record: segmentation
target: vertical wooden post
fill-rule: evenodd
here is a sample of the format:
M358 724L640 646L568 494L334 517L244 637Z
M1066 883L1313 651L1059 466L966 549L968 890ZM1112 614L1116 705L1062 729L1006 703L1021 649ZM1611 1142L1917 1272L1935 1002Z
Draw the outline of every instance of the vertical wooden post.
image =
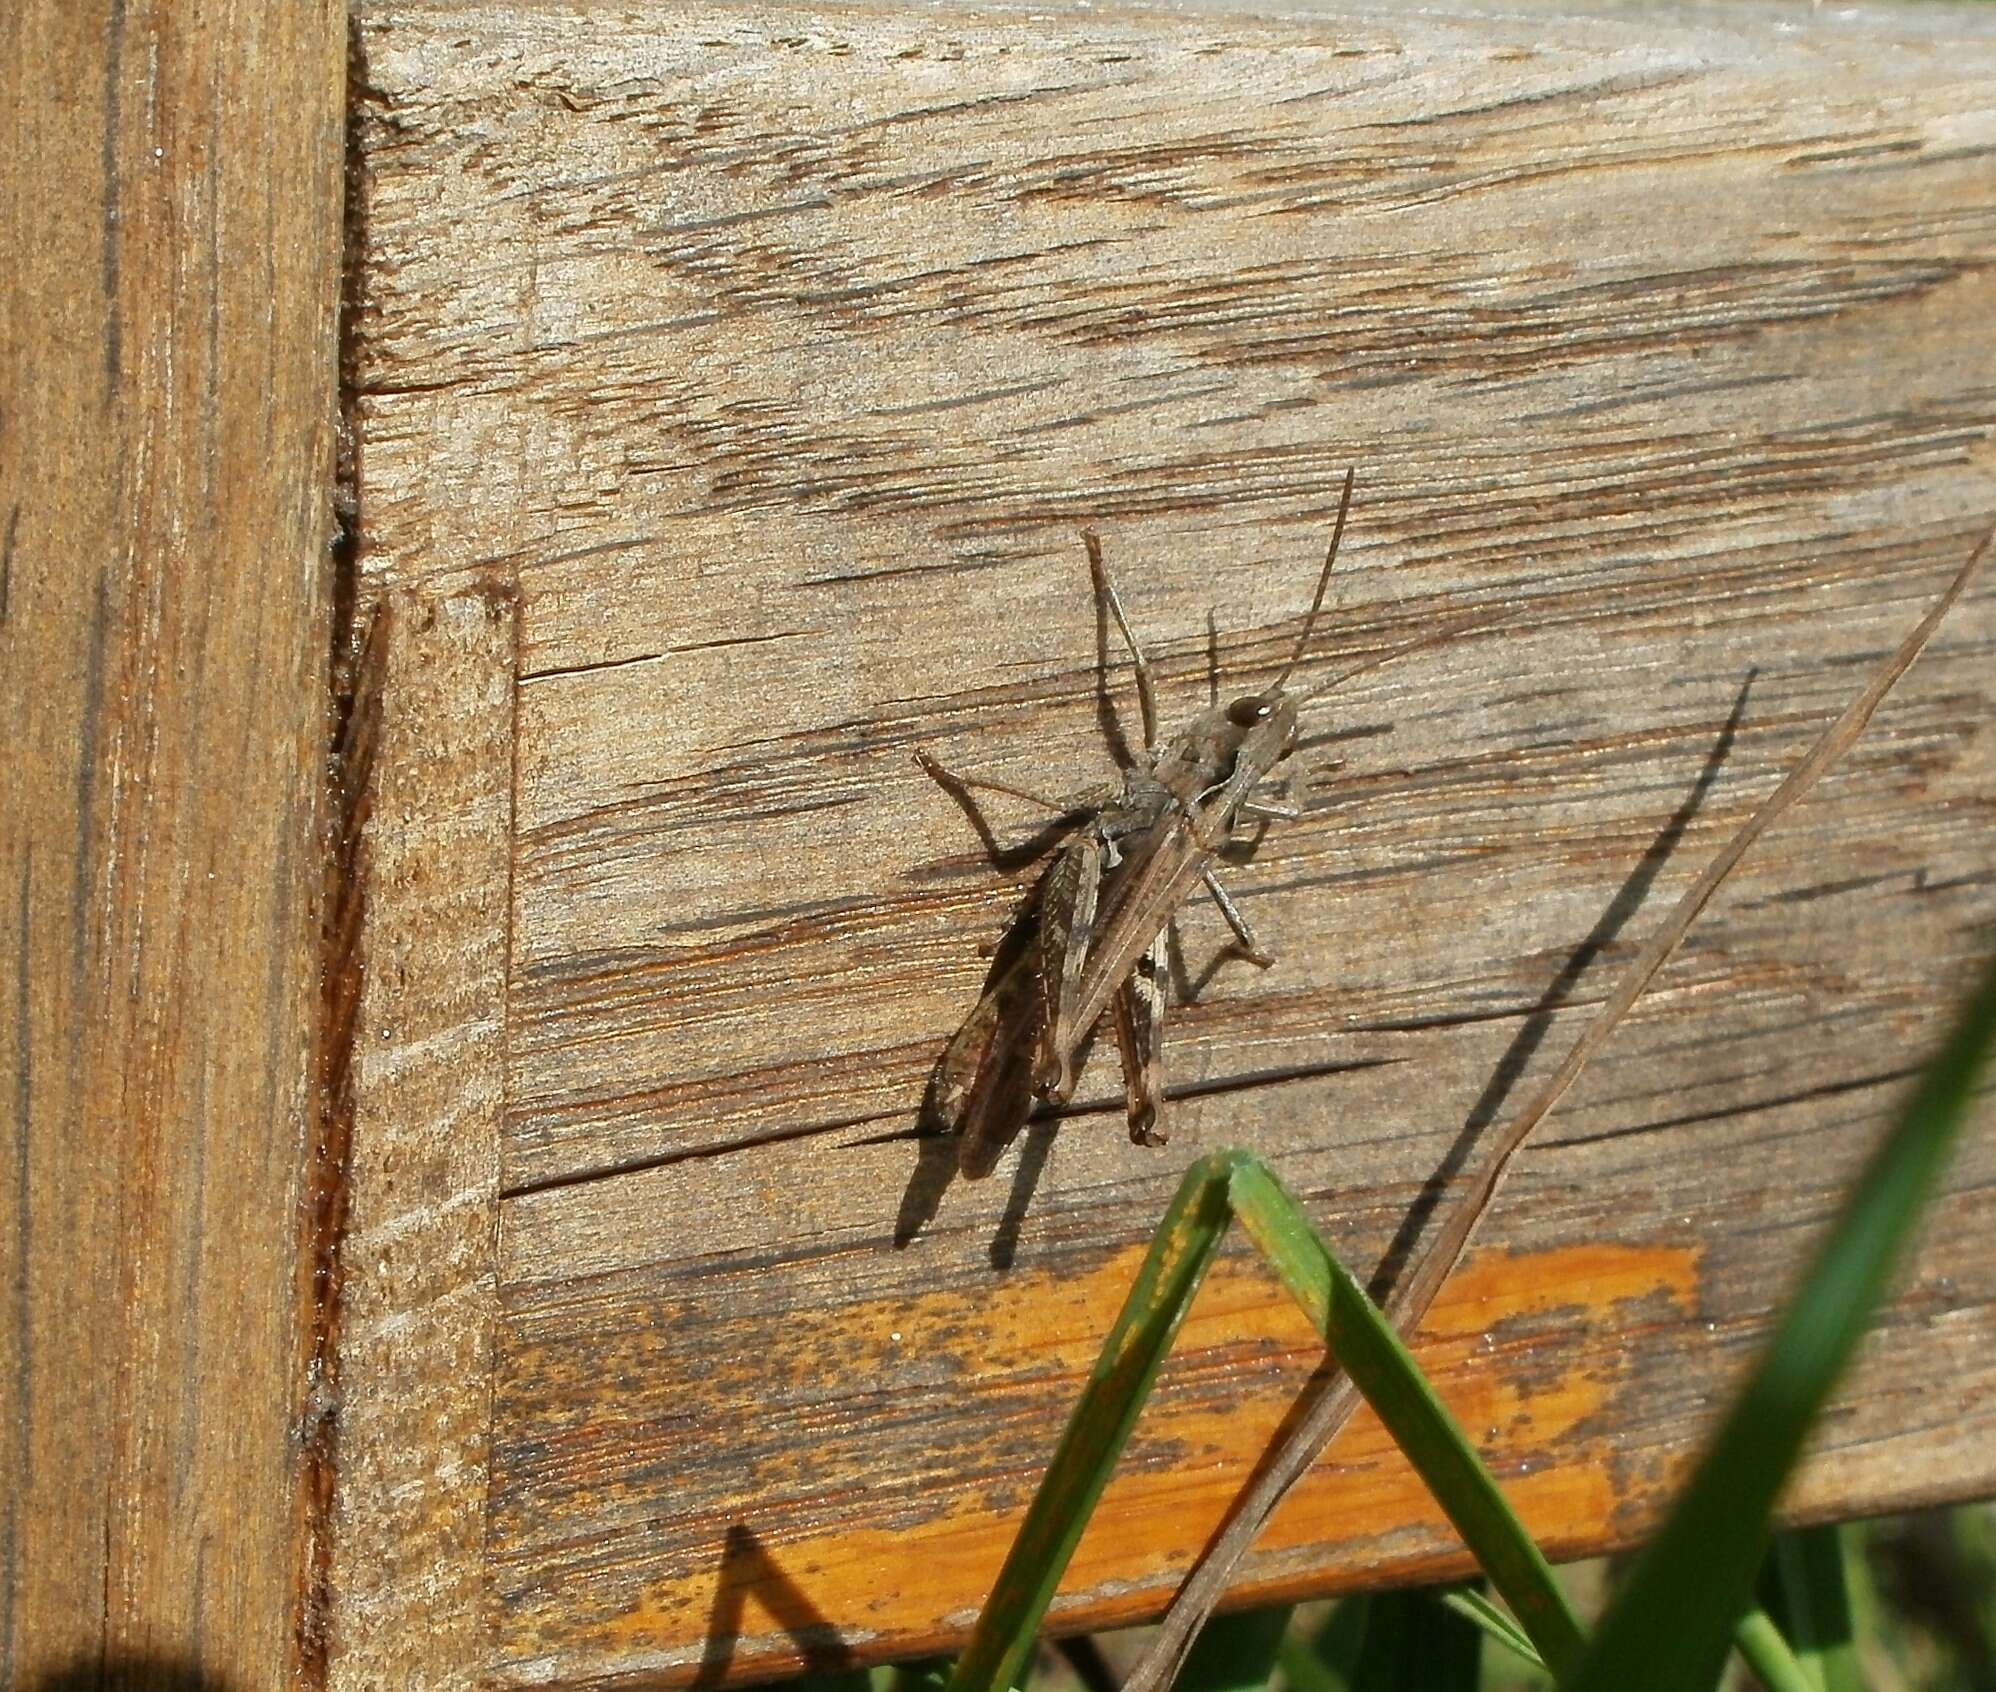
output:
M292 1680L299 1620L304 1321L298 1273L303 1173L313 1145L331 598L346 9L336 0L16 0L0 14L0 187L8 277L0 338L0 728L6 734L0 915L0 1303L0 1684L274 1686Z

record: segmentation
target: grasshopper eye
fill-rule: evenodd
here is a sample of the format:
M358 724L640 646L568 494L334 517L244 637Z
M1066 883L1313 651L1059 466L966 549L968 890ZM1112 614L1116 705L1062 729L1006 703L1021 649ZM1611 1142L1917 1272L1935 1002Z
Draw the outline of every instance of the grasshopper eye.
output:
M1230 723L1245 728L1266 720L1275 710L1275 702L1267 697L1256 695L1239 697L1228 706L1226 716Z

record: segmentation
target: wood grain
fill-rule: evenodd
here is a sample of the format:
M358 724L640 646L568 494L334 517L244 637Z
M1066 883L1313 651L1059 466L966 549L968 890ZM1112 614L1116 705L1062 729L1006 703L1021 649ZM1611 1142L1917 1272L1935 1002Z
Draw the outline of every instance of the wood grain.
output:
M6 1012L0 1014L0 1191L0 1683L13 1687L167 1684L242 1689L291 1684L299 1619L305 1337L298 1266L303 1170L313 1141L327 715L344 67L343 9L331 0L276 5L26 0L0 11L0 185L8 259L0 353L0 715L9 741L0 827Z
M1614 965L1955 570L1996 507L1992 19L1967 9L1578 18L1199 10L584 9L497 4L368 5L361 26L365 242L356 366L366 597L501 576L519 585L516 821L489 1545L494 1673L510 1683L671 1684L933 1649L961 1637L1156 1216L1190 1156L1235 1141L1269 1155L1351 1262L1390 1273L1445 1195L1469 1137L1564 1049ZM1848 761L1763 847L1511 1183L1505 1214L1424 1332L1423 1356L1557 1553L1628 1544L1652 1519L1802 1253L1996 927L1993 591L1978 588ZM1058 793L1105 771L1109 642L1074 531L1094 521L1176 716L1281 664L1350 463L1360 491L1317 664L1325 675L1481 612L1491 620L1326 695L1305 726L1302 823L1275 830L1231 885L1280 961L1264 974L1224 957L1217 917L1189 912L1182 947L1197 992L1168 1032L1169 1150L1130 1149L1106 1055L1058 1135L1036 1130L991 1182L941 1187L915 1126L924 1083L1023 890L907 754ZM1306 1382L1316 1353L1271 1280L1237 1257L1218 1268L1059 1604L1063 1626L1152 1615ZM1986 1244L1996 1150L1976 1138L1791 1507L1847 1514L1996 1488L1996 1264ZM1369 1427L1357 1425L1276 1524L1243 1594L1314 1592L1457 1569L1460 1552ZM994 802L996 836L1015 846L1039 819Z
M349 1080L351 1107L332 1385L340 1402L324 1625L330 1687L470 1687L482 1683L484 1521L493 1376L498 1139L503 1094L512 789L514 622L508 595L467 593L440 602L397 594L380 608L354 714L350 778L356 791L355 948L345 972L357 987Z

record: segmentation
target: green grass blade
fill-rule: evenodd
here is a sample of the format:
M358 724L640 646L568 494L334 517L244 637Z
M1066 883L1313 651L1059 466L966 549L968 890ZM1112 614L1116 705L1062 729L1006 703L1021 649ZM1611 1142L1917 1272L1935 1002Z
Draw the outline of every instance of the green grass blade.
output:
M1762 1605L1820 1692L1866 1692L1857 1659L1850 1592L1846 1580L1845 1533L1838 1526L1830 1525L1776 1534L1759 1580Z
M949 1684L949 1692L1006 1692L1023 1670L1045 1614L1087 1521L1119 1456L1207 1267L1231 1220L1230 1178L1247 1154L1232 1151L1209 1154L1192 1165L1163 1217L1133 1286L1109 1334Z
M1531 1666L1543 1670L1545 1665L1530 1640L1511 1615L1497 1606L1483 1593L1473 1588L1442 1592L1438 1598L1443 1605L1463 1617Z
M1664 1526L1612 1603L1576 1673L1561 1682L1571 1692L1639 1692L1707 1685L1743 1612L1775 1499L1799 1457L1806 1433L1858 1342L1884 1290L1897 1250L1908 1237L1972 1103L1975 1086L1996 1032L1996 964L1991 965L1885 1141L1858 1179L1796 1296L1777 1322L1771 1343Z
M1311 1650L1308 1642L1293 1633L1286 1633L1278 1643L1277 1666L1283 1676L1288 1692L1347 1692L1346 1684L1342 1679L1332 1676Z
M1733 1643L1766 1692L1824 1692L1820 1682L1796 1656L1771 1617L1763 1609L1753 1608L1736 1624Z
M1180 1672L1173 1692L1262 1692L1269 1682L1290 1623L1292 1607L1279 1605L1217 1617L1202 1633Z
M1271 1170L1257 1159L1244 1159L1233 1171L1234 1210L1311 1320L1325 1333L1333 1353L1436 1498L1522 1626L1542 1660L1557 1673L1578 1661L1584 1642L1580 1627L1541 1552L1510 1509L1492 1475L1414 1362L1394 1329L1355 1278L1336 1261Z
M944 1656L912 1659L898 1663L882 1665L871 1670L869 1676L871 1692L942 1692L953 1666L953 1659Z
M1960 1506L1949 1512L1946 1528L1950 1572L1955 1589L1960 1593L1966 1650L1985 1664L1996 1664L1996 1508L1985 1503ZM1861 1537L1853 1533L1846 1535L1847 1570L1854 1586L1863 1575Z
M1331 1613L1307 1642L1291 1634L1283 1641L1279 1660L1293 1692L1353 1692L1355 1675L1370 1622L1371 1596L1360 1593L1337 1602Z

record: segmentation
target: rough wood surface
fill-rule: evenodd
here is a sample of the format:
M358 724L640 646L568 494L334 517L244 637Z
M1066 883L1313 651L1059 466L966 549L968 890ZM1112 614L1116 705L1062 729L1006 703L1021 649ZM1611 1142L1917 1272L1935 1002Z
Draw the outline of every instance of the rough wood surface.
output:
M331 1383L339 1402L324 1630L329 1687L469 1688L482 1683L484 1529L496 1311L495 1254L511 857L514 623L509 595L472 592L434 603L419 595L393 595L379 611L354 714L347 777L356 794L353 948L339 973L357 989L345 1114L349 1147Z
M506 575L520 590L516 825L489 1556L495 1673L509 1681L672 1682L928 1649L961 1637L1156 1216L1189 1156L1234 1141L1270 1156L1355 1264L1392 1266L1445 1193L1468 1136L1561 1049L1633 940L1939 590L1996 507L1994 18L1971 10L1572 19L1216 11L368 5L361 23L365 241L357 365L366 595ZM1503 1216L1428 1324L1422 1354L1555 1553L1595 1551L1641 1533L1996 922L1993 591L1982 587L1832 779L1761 850L1511 1184ZM1277 666L1307 599L1343 468L1357 463L1361 492L1317 662L1328 672L1480 610L1503 618L1325 696L1306 725L1305 821L1275 830L1231 885L1280 961L1257 974L1203 909L1182 925L1195 996L1169 1030L1170 1148L1130 1148L1105 1050L1057 1138L1038 1131L991 1181L941 1190L914 1130L924 1084L1022 890L908 753L1056 793L1106 769L1102 626L1074 530L1096 522L1175 716ZM1276 1286L1241 1257L1216 1270L1060 1602L1068 1626L1153 1614L1300 1390L1317 1353ZM1977 1136L1792 1508L1850 1513L1996 1488L1996 1149ZM1450 1536L1364 1422L1278 1518L1246 1591L1290 1594L1459 1568ZM1039 820L1000 801L990 815L1008 846Z
M159 0L17 0L0 11L0 192L7 259L0 330L0 718L7 740L0 815L0 960L7 984L0 1020L0 1431L0 1685L276 1687L291 1684L299 1613L303 1367L298 1209L313 1127L330 599L345 18L336 0L182 6Z

